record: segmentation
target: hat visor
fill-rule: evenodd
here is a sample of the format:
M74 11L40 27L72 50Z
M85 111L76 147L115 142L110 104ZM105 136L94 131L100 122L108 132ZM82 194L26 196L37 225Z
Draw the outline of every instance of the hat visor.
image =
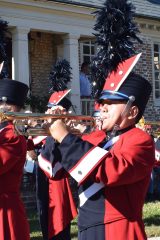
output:
M52 108L53 106L57 106L57 104L48 103L47 106L48 108Z
M92 115L92 117L100 117L100 111L94 111Z
M101 96L99 98L97 102L100 103L104 100L108 100L119 101L128 101L129 99L130 98L126 95L122 93L114 91L110 91L104 90L106 91L102 91Z

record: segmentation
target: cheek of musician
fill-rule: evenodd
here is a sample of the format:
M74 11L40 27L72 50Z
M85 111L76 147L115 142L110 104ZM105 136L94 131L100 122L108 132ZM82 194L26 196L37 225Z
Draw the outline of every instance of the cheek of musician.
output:
M120 124L121 122L121 114L123 110L124 106L125 105L119 104L110 104L112 105L102 107L100 114L100 116L102 119L102 126L101 126L103 130L108 130L108 131L112 130L115 124Z

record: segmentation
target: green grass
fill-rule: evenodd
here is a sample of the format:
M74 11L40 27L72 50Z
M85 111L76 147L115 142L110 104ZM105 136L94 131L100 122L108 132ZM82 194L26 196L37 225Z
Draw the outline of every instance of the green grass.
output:
M28 218L30 225L30 232L31 240L42 240L42 235L40 229L40 227L37 215L36 210L34 210L30 211L32 210L28 211ZM76 219L72 221L71 230L71 232L72 240L77 240L77 219Z
M76 219L72 221L71 228L71 236L72 240L77 240L77 230L78 232L77 225L77 219Z
M145 227L146 232L148 237L155 237L160 236L160 226L159 228L160 220L160 201L157 201L153 202L149 202L144 205L143 214L144 221Z
M160 229L159 225L160 221L160 201L154 201L156 202L151 202L145 203L143 212L143 216L146 232L148 237L155 237L160 236ZM34 211L29 211L28 214L29 223L30 223L31 240L42 240L42 236L40 230L40 228L37 216L35 209ZM77 220L72 221L71 230L72 240L77 240Z
M37 215L36 210L34 210L30 211L32 210L28 211L28 218L30 225L31 240L42 240L42 235L40 229L40 227Z

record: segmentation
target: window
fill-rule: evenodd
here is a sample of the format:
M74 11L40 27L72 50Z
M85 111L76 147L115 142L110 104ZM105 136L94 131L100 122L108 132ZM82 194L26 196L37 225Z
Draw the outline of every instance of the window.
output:
M84 62L91 62L93 57L95 56L96 50L96 45L94 40L87 40L85 41L80 41L80 45L79 43L80 49L80 68L82 64ZM90 99L81 99L81 113L84 115L91 115L93 111L94 107L94 100ZM90 75L88 75L88 78L90 78Z
M155 45L154 43L154 51L153 55L154 54L153 58L154 62L153 65L154 63L154 81L155 93L154 91L155 96L155 100L159 100L157 101L160 102L160 43L156 43Z
M91 61L94 56L96 51L95 42L92 40L87 40L89 41L84 41L80 42L80 65L84 62L91 62Z

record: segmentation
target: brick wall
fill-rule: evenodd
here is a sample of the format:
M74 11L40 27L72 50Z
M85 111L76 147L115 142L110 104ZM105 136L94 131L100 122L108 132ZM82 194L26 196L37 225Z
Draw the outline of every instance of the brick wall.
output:
M30 39L30 74L30 82L32 94L35 96L47 96L49 95L50 83L48 77L49 79L49 74L51 70L52 65L55 63L56 57L56 48L55 41L54 39L55 35L47 33L35 32L31 32Z
M141 45L137 45L137 49L139 49L140 50L137 52L142 52L142 54L137 64L136 65L134 70L139 74L147 79L152 85L153 87L153 81L152 60L152 42L150 38L148 37L142 37L143 44ZM159 120L159 116L158 111L159 113L159 108L155 107L154 106L153 96L153 92L152 92L144 114L145 119L151 121ZM143 95L143 92L142 93Z

